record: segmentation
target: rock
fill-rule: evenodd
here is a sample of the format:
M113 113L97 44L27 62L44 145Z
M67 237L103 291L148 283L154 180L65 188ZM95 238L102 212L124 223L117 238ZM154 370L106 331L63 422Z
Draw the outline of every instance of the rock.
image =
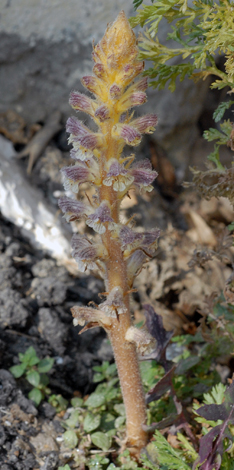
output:
M0 291L0 326L3 328L11 326L12 327L24 327L28 318L29 313L24 306L24 301L18 292L8 287Z
M66 263L72 263L69 258L70 250L70 235L66 226L62 224L61 217L56 218L55 210L48 204L40 190L32 187L29 181L22 171L17 161L8 158L8 154L3 152L1 147L0 154L0 208L2 215L21 229L21 233L32 243L34 247L43 249L56 259ZM0 136L0 144L5 143L6 139Z
M56 410L51 404L47 402L43 402L40 406L40 411L45 417L45 418L49 419L53 419L56 414Z
M41 470L55 470L58 468L57 466L59 462L59 457L58 452L54 451L52 452L50 452L48 456L47 455L45 463L41 468Z
M57 354L63 354L65 349L65 342L67 341L68 333L68 329L66 325L60 321L56 312L48 308L40 308L38 312L39 324L38 328L41 333L42 337L46 340Z

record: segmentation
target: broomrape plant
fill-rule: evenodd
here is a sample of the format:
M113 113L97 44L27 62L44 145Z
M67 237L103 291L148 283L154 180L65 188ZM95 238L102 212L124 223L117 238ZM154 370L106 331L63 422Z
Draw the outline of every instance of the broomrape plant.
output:
M149 161L134 162L134 155L122 156L124 145L135 146L139 144L143 135L152 133L157 123L157 115L151 114L134 119L131 109L146 102L147 77L134 81L143 71L144 63L137 59L138 50L135 36L123 10L112 25L108 25L105 35L93 50L93 76L84 76L81 81L84 87L95 96L92 98L75 91L71 93L70 102L73 109L87 113L97 125L97 131L93 132L75 117L68 118L67 131L70 135L69 141L73 146L71 156L75 161L74 165L62 169L65 189L75 194L74 198L64 197L59 200L59 205L69 223L83 217L87 223L99 236L99 241L93 240L86 236L74 234L72 240L73 256L77 262L81 271L98 268L104 279L106 292L102 294L106 299L97 307L72 307L74 324L84 326L81 332L99 325L105 329L111 341L117 366L126 413L127 425L126 445L132 454L138 454L148 441L147 432L143 426L146 422L146 408L136 352L148 352L154 340L146 330L139 330L132 326L129 300L135 278L148 258L154 255L159 235L159 229L138 233L133 228L131 220L124 224L119 221L120 203L132 187L138 188L141 192L153 190L152 184L157 175L152 169ZM86 200L78 200L77 196L80 184L88 182L96 188L95 196Z

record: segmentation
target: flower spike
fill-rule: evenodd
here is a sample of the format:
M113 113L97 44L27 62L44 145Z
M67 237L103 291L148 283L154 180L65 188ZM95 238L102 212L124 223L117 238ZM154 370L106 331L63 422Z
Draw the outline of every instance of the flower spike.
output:
M143 426L146 422L146 407L138 363L136 346L143 355L151 350L152 339L145 329L139 330L132 326L130 307L130 296L134 280L148 258L153 256L157 247L159 233L157 229L138 233L132 226L122 224L120 220L120 207L121 201L133 186L141 191L151 191L157 174L152 168L149 160L133 163L134 156L125 157L121 155L125 145L135 146L141 142L142 134L152 134L157 123L157 116L151 114L134 119L132 108L146 102L147 77L140 78L133 82L143 70L145 64L138 61L138 50L135 36L123 11L122 10L113 24L108 25L105 35L93 49L93 75L84 76L81 82L86 89L93 94L92 98L74 90L70 96L70 104L74 110L84 112L92 118L97 128L95 133L75 117L68 118L66 131L70 134L69 141L72 145L71 156L75 161L75 165L62 168L64 188L77 194L81 183L95 186L96 192L92 199L86 194L88 202L64 197L60 199L59 206L64 213L68 222L83 218L88 226L94 230L95 238L91 239L84 235L74 234L72 240L72 253L82 273L89 269L99 269L105 283L106 299L96 308L76 306L72 308L74 324L83 326L82 332L97 326L103 327L108 334L112 344L119 374L122 392L126 410L127 426L126 444L132 454L139 455L142 448L147 444L148 436Z

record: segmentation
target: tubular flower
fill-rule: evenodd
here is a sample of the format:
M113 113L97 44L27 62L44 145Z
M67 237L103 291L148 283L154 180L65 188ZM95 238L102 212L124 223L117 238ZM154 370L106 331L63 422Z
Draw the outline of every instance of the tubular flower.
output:
M113 225L113 218L111 217L111 213L110 208L107 202L108 201L102 201L102 202L95 212L89 215L88 220L87 218L86 223L88 226L93 228L93 230L100 234L101 234L105 233L107 224L109 227Z
M125 169L123 165L119 163L117 159L111 159L108 163L109 168L105 178L104 177L103 184L106 186L113 186L114 191L118 191L122 192L123 191L128 187L129 187L134 180L134 177Z
M82 217L87 216L91 211L91 207L88 206L81 201L74 200L66 197L64 197L59 199L59 205L60 209L64 212L67 222L69 222L77 220Z
M68 118L66 130L70 134L69 141L72 145L71 156L76 162L73 166L65 167L62 172L65 189L77 193L80 185L85 182L97 187L92 203L87 195L87 203L66 197L60 198L59 205L69 223L83 217L88 225L96 232L95 242L84 236L75 234L72 239L72 254L81 270L99 268L105 282L106 298L97 308L75 306L72 310L75 325L85 326L82 331L100 325L108 332L113 348L118 370L126 410L127 426L127 445L132 453L139 454L147 442L147 434L142 425L146 423L146 413L145 402L137 358L136 343L144 354L151 345L151 339L146 332L133 329L130 308L130 292L136 275L140 272L145 261L154 254L159 236L159 229L139 233L132 228L120 222L119 211L121 201L133 186L142 191L151 191L153 182L157 175L152 169L149 161L131 164L135 156L123 157L122 152L125 145L135 146L139 144L143 135L152 133L157 123L157 116L151 114L134 119L133 107L146 103L147 78L136 79L144 68L143 62L139 62L136 38L124 13L122 11L113 24L108 25L105 35L93 49L93 75L84 76L80 83L93 94L92 99L77 91L71 92L70 103L73 109L87 113L93 120L97 128L95 132L91 130L75 117Z
M88 269L97 269L96 260L100 259L102 260L107 258L108 254L106 248L101 244L94 244L87 238L78 234L74 234L72 238L71 245L73 249L72 255L77 262L79 267L80 271L84 272Z
M152 168L151 164L149 160L144 160L134 164L131 169L131 175L133 176L134 180L134 185L138 187L141 192L143 191L147 191L149 192L153 190L153 188L152 184L158 175L156 171L152 170Z
M71 190L72 192L77 193L79 192L79 186L81 183L88 182L94 183L96 175L95 174L95 169L93 172L87 165L86 163L82 162L78 163L74 166L66 167L61 170L63 177L64 189L67 191Z

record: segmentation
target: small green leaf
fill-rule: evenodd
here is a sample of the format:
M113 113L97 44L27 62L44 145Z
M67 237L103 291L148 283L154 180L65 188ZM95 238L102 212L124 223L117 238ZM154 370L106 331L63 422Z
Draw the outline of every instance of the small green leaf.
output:
M26 369L26 364L22 364L14 366L13 366L9 369L12 374L15 378L17 378L21 377L24 373Z
M67 464L65 466L61 467L62 466L58 467L58 470L71 470L70 466Z
M74 430L68 430L63 434L64 444L71 449L75 448L77 446L78 442L78 438Z
M92 432L93 431L99 427L101 420L101 419L100 415L95 415L91 413L89 413L85 416L84 423L84 431L88 433Z
M46 387L49 383L49 376L48 378L47 374L42 373L44 374L40 374L40 385L43 385L41 386Z
M102 406L105 402L105 398L104 394L100 394L93 392L95 393L90 394L90 395L84 404L90 408L96 408Z
M20 353L19 354L19 358L21 362L27 364L28 366L32 366L37 364L40 360L37 356L35 349L32 346L28 348L24 354Z
M116 374L117 370L116 364L114 362L113 364L109 365L105 371L105 375L109 377L110 376L112 376Z
M105 377L104 376L102 373L95 373L93 377L93 382L96 383L103 381Z
M106 402L110 402L119 395L119 391L118 388L112 388L106 392L105 395Z
M29 399L30 399L38 406L42 400L43 399L43 395L41 391L37 388L33 388L29 393L28 395Z
M40 383L40 375L36 370L32 370L27 373L26 377L29 383L35 387L38 387Z
M60 395L56 395L54 394L49 397L48 401L55 409L56 407L57 412L63 411L67 409L68 405L68 401L59 394Z
M111 438L107 435L105 433L99 432L97 432L91 435L91 440L95 446L103 450L104 451L108 451L111 445Z
M215 164L217 168L221 170L225 170L225 169L221 163L220 161L219 152L219 146L217 145L214 146L214 151L210 153L207 157L207 159L211 161Z
M83 404L83 399L78 397L75 397L71 399L71 404L74 408L79 407L81 407Z
M107 468L107 470L115 470L117 468L112 462Z
M222 118L226 110L233 104L234 104L234 101L228 101L220 103L218 107L213 114L213 119L214 117L215 122L219 122Z
M125 417L121 416L119 416L119 417L115 419L115 428L117 428L117 429L121 427L125 422Z
M70 416L64 423L68 428L74 428L78 426L79 424L79 418L80 414L79 410L73 410Z
M38 371L41 373L45 373L49 371L50 371L53 366L54 362L54 358L48 357L47 357L43 359L38 363Z
M125 417L126 413L125 412L125 408L124 404L115 404L114 406L114 410L121 416Z
M114 427L115 420L115 416L114 416L110 413L103 413L101 417L101 425L100 423L101 430L106 432L110 430L113 430L115 426Z

